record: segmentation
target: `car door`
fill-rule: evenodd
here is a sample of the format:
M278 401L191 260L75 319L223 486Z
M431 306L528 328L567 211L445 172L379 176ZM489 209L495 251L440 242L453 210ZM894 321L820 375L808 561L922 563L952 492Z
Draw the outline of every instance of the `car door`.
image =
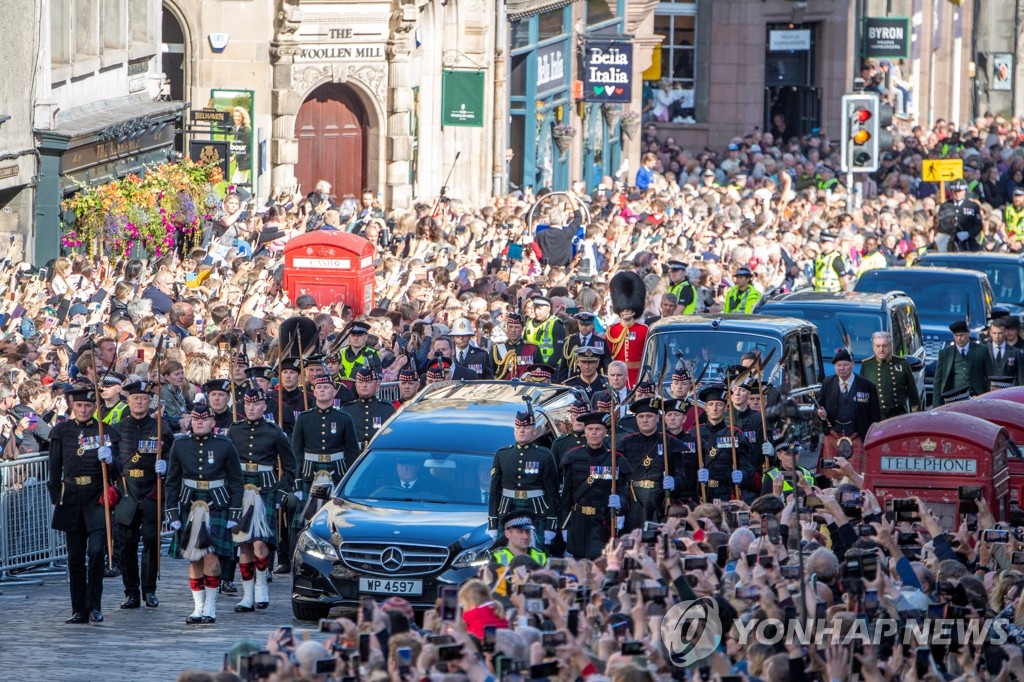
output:
M915 307L912 303L899 304L895 309L895 315L899 323L901 338L902 355L911 362L919 395L923 401L925 394L925 351L923 339ZM915 358L920 362L915 362Z

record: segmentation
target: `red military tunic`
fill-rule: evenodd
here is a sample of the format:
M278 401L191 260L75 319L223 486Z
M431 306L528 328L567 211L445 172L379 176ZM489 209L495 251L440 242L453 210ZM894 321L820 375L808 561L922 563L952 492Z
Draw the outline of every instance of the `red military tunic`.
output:
M628 384L630 388L634 388L639 379L642 358L648 330L647 325L634 322L627 326L621 321L609 326L606 337L611 349L611 356L612 360L624 362L627 366Z

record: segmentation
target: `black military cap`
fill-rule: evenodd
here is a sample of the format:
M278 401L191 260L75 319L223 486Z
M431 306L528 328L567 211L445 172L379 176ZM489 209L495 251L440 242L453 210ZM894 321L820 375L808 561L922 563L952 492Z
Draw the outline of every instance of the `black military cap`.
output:
M292 357L286 358L280 362L280 370L284 371L288 370L298 372L300 371L300 362L299 358Z
M208 395L215 391L220 391L226 393L230 393L231 382L227 379L212 379L203 384L203 392Z
M531 426L535 424L535 416L531 411L516 412L515 423L516 426Z
M400 371L398 375L398 382L418 382L418 377L415 370L409 366L405 366Z
M578 361L599 361L603 354L603 350L599 347L585 346L577 346L574 351Z
M274 377L272 371L269 367L261 366L254 367L250 367L245 370L245 376L249 379L255 379L260 378L269 381Z
M631 412L636 415L648 413L655 414L660 414L661 402L656 398L650 397L646 397L635 401L631 404L630 409Z
M96 393L94 389L90 387L77 387L72 390L65 393L70 403L81 402L96 403Z
M191 415L192 420L206 419L215 417L208 404L204 401L197 401L192 408Z
M698 399L705 403L713 401L726 402L727 398L727 391L726 387L720 384L711 384L701 388L698 394Z
M267 397L263 390L257 387L251 387L245 390L244 402L249 403L255 403L263 401L266 401Z
M854 362L853 356L848 349L844 348L838 348L835 353L832 360L832 364L836 364L839 362Z
M152 393L152 389L155 387L155 383L143 380L139 380L128 384L124 386L124 390L127 395L141 395L139 394L149 395Z
M692 378L689 371L684 363L678 363L673 371L672 378L671 376L672 381L690 381Z
M112 371L108 371L102 378L100 383L104 386L109 386L122 385L126 381L126 377L119 373Z
M368 334L370 330L370 326L366 323L361 321L357 321L352 324L350 331L350 335L364 334Z
M501 527L506 530L513 529L518 529L531 531L535 530L535 525L532 513L526 510L518 510L506 514L501 520Z
M357 370L356 375L356 382L368 382L377 381L379 377L375 370L372 367L364 365Z
M673 412L684 413L686 409L686 401L677 399L665 399L662 404L664 413Z
M578 417L578 420L586 426L595 425L600 425L607 428L610 423L610 414L602 412L589 412Z
M969 333L970 329L968 323L964 320L958 320L949 325L950 331L955 334L958 333Z
M585 311L580 312L576 313L575 318L579 323L584 324L593 325L596 315L593 313Z

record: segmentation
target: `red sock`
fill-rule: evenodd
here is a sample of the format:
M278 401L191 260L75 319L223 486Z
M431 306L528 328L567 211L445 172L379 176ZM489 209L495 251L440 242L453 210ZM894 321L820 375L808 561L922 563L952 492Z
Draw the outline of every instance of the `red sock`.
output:
M255 567L254 563L250 562L244 562L239 564L239 568L243 581L249 580L253 580L255 575Z
M195 579L190 578L189 582L191 591L202 591L204 588L205 582L203 578Z
M216 589L220 587L221 582L221 578L218 576L213 576L205 575L205 586L208 588Z
M266 571L269 565L269 555L263 558L256 556L255 559L255 563L256 569L260 571Z

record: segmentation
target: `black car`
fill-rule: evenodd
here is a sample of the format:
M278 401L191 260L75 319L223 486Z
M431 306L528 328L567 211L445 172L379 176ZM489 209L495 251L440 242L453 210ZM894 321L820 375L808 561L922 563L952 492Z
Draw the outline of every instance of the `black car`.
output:
M950 252L945 253L935 252L926 252L914 262L918 265L932 267L957 268L982 272L986 274L994 296L995 305L1005 308L1012 315L1020 316L1024 311L1024 255L983 252L970 253Z
M953 340L948 326L955 320L968 320L973 338L977 338L991 318L994 297L986 275L979 271L951 268L923 267L897 267L869 270L860 275L854 291L877 293L900 292L909 296L915 303L925 345L926 375L926 388L929 392L939 351Z
M886 294L860 293L830 293L808 290L781 294L764 299L755 312L759 314L803 319L813 323L817 328L821 345L826 356L849 341L858 373L862 361L873 356L872 334L879 331L889 332L893 340L893 353L908 359L917 380L919 393L924 396L925 349L915 304L911 298L901 293L893 292ZM834 374L834 367L826 361L825 370L828 375Z
M537 443L547 446L557 434L556 423L565 420L577 393L564 386L529 383L476 381L440 384L427 388L384 424L334 492L333 497L300 534L293 559L292 607L296 619L313 620L327 616L332 607L356 609L363 594L379 599L400 595L418 609L433 608L441 586L458 585L476 575L479 566L486 561L492 542L487 533L487 510L482 492L490 487L490 471L495 451L514 442L513 425L516 411L525 410L523 396L531 396L538 420ZM397 466L418 466L415 485L409 490L398 484Z

